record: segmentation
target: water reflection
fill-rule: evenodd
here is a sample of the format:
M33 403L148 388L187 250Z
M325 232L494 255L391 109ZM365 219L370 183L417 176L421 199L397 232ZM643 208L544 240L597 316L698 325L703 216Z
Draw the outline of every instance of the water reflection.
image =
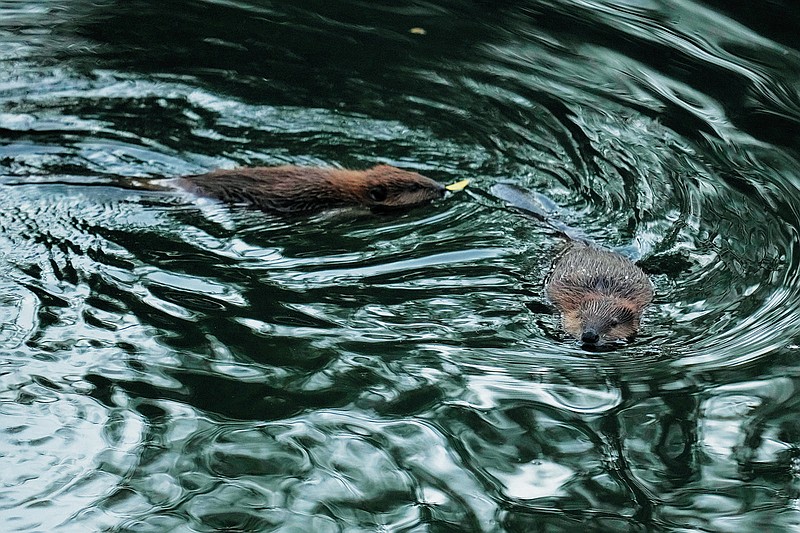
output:
M798 70L797 42L781 21L800 20L795 8L774 1L757 15L735 3L713 10L693 2L402 2L391 5L343 1L282 4L251 2L0 2L0 251L0 371L5 463L0 515L10 530L208 531L299 530L607 531L695 529L714 531L795 530L798 522L796 401L798 322ZM137 188L134 181L237 165L306 164L362 168L383 162L418 171L446 183L470 177L474 190L396 217L334 212L304 220L284 219ZM553 231L503 207L485 191L502 179L546 193L563 208L563 220L602 244L640 259L658 289L640 338L612 353L586 353L564 336L542 292L551 259L565 243Z

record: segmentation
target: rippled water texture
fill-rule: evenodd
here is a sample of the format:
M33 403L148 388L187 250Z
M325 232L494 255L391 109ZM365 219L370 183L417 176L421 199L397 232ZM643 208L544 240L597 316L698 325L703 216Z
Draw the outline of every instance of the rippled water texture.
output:
M800 225L800 11L789 1L577 0L384 2L331 0L0 1L0 465L2 531L210 532L497 531L799 531L800 522L800 291L798 237ZM470 178L470 188L433 205L391 217L351 211L285 219L201 201L177 193L144 191L135 182L239 165L304 164L365 168L379 161L422 172L444 183ZM611 353L588 353L564 336L542 288L553 258L565 244L556 232L501 205L487 191L502 180L544 193L559 205L563 222L641 262L657 289L640 337Z

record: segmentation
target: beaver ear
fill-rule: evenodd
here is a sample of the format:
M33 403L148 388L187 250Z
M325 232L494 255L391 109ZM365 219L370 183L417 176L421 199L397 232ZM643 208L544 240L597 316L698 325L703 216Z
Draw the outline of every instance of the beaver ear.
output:
M376 202L382 202L386 200L387 196L387 190L385 186L381 185L375 185L377 186L369 187L368 194L371 199Z

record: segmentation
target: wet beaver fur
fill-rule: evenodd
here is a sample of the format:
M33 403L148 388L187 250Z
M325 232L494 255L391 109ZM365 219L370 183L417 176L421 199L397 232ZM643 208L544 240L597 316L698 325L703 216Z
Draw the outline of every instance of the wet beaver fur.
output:
M589 345L601 345L613 341L632 338L638 331L643 311L653 298L652 284L646 274L628 258L609 250L600 249L581 242L572 242L563 254L557 258L546 285L547 297L558 309L561 314L563 328L570 335Z
M597 346L620 340L632 338L638 331L643 311L653 298L653 287L647 275L629 259L613 251L596 247L580 232L553 218L552 215L558 207L546 196L528 191L514 184L502 183L492 186L492 193L512 206L542 221L557 231L568 240L567 248L556 259L546 282L546 295L559 311L563 327L566 332L586 345Z
M244 168L229 170L218 170L203 174L178 178L175 182L178 186L197 194L234 204L245 204L263 211L282 213L308 213L336 207L363 206L377 211L413 207L444 196L445 188L435 181L420 174L386 165L379 165L363 171L312 167L290 166Z

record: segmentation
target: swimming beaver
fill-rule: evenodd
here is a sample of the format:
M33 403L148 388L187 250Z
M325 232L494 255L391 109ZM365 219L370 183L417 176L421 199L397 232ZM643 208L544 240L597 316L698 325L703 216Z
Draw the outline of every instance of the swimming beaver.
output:
M638 331L643 311L653 298L653 287L647 275L629 259L615 252L592 246L581 233L550 217L556 206L547 198L512 184L502 183L492 187L492 193L515 207L540 219L564 235L570 242L568 247L556 260L546 283L546 295L560 312L564 331L587 345L598 345L633 337Z
M614 252L593 247L585 243L573 242L565 252L556 260L546 286L547 296L560 311L564 330L569 334L587 344L599 345L604 343L633 337L638 331L643 310L653 299L653 286L646 274L629 259Z
M229 170L218 170L203 174L179 178L173 182L180 187L200 195L218 199L228 203L241 203L266 211L282 213L308 213L336 207L362 206L378 210L386 210L416 206L444 196L445 188L435 181L420 174L385 165L380 165L361 171L326 168L290 166L244 168Z

